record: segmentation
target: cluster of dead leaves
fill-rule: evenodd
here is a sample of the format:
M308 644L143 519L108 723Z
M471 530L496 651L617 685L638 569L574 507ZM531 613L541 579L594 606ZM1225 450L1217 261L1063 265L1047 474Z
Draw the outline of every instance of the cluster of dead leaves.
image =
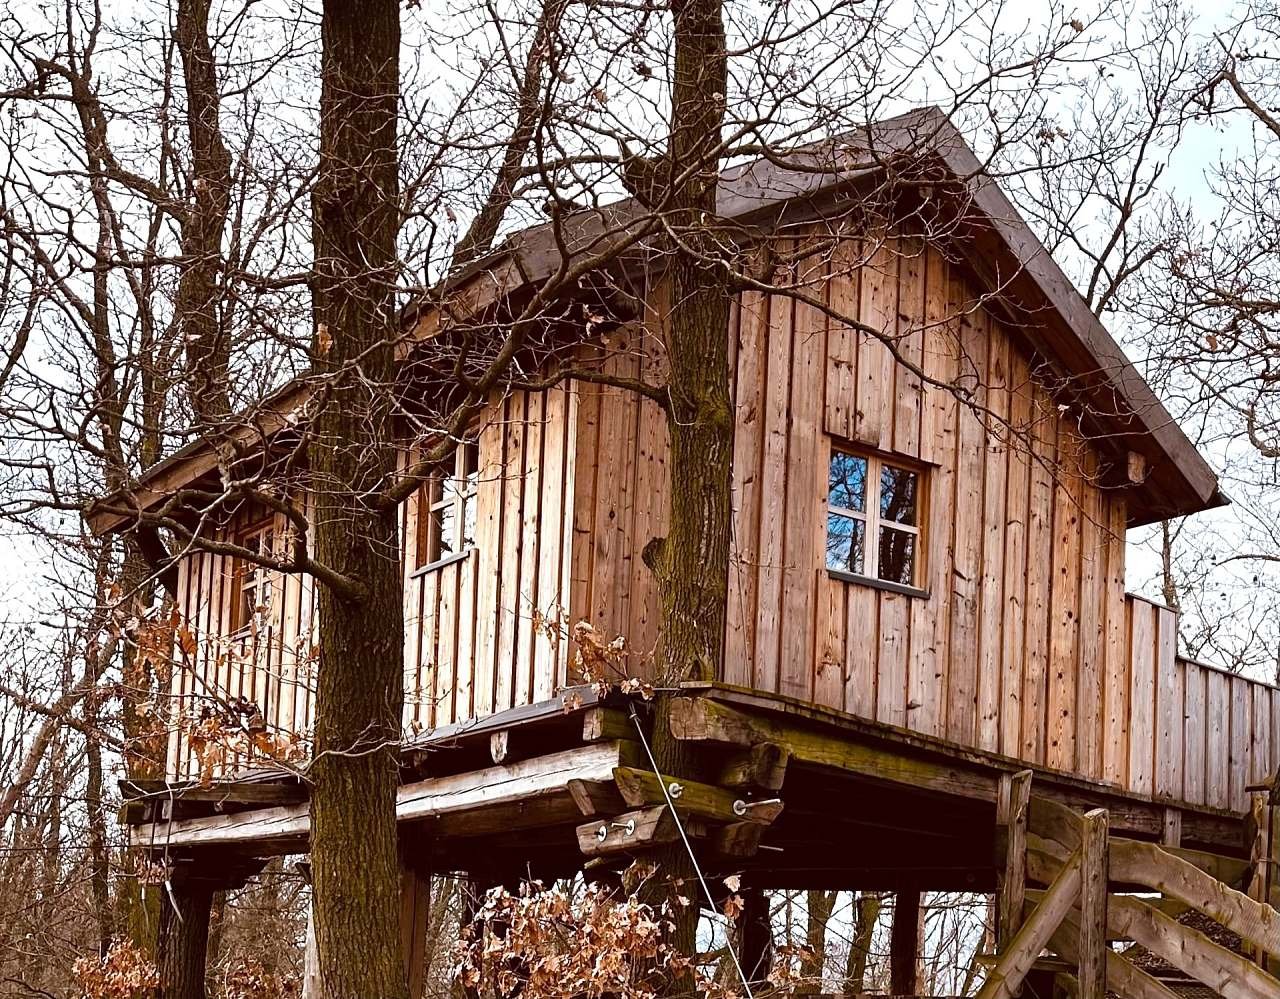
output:
M121 939L113 943L105 957L82 957L73 964L73 972L85 999L131 999L150 994L159 987L159 975L154 963L128 939Z
M573 996L600 997L607 994L622 999L652 999L656 975L675 973L680 960L663 941L669 925L659 913L632 897L618 898L597 885L572 893L561 887L545 888L536 882L526 885L517 895L498 888L488 894L474 921L465 928L456 949L458 980L483 996L499 998L519 994L530 999L568 999Z
M301 995L302 985L300 977L294 974L272 972L265 969L261 962L248 958L237 958L223 974L221 994L225 999L297 999Z
M653 685L648 681L628 675L628 652L625 636L620 635L607 642L587 620L580 620L573 626L572 635L575 645L574 666L583 683L594 684L600 697L604 698L613 689L649 700L655 695Z
M241 697L216 710L206 706L198 716L184 719L181 726L198 764L200 783L206 787L224 771L229 760L250 761L264 759L283 764L297 763L305 758L305 746L292 734L285 732L273 732L269 730L259 708L246 698Z

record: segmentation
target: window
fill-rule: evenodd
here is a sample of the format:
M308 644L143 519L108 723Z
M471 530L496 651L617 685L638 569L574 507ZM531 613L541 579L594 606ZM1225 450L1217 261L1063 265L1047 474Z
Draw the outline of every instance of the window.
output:
M459 444L452 459L443 463L440 474L433 476L420 487L418 495L419 512L416 543L416 566L422 568L448 559L474 547L477 512L478 482L478 447L474 441Z
M878 457L833 450L829 466L826 565L829 570L887 582L901 587L920 588L921 535L920 520L922 472Z
M277 575L275 571L240 558L235 560L233 568L236 599L233 608L232 634L255 630L258 623L265 620L270 609ZM274 530L269 523L244 530L236 538L237 544L265 557L276 555Z

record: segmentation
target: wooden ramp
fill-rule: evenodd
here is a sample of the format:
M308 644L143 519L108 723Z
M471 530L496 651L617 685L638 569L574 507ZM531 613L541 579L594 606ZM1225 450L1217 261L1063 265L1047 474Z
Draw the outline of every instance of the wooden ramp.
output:
M1224 999L1280 999L1280 913L1271 873L1279 844L1273 842L1273 783L1255 794L1251 861L1114 836L1110 831L1107 811L1101 808L1082 814L1048 798L1032 795L1030 770L1002 780L998 805L1004 860L999 894L998 935L1000 946L979 999L1008 999L1018 994L1026 975L1049 951L1065 962L1064 985L1078 999L1103 999L1109 992L1127 999L1177 999L1180 995L1113 945L1126 940ZM1177 918L1193 910L1240 939L1242 954ZM1045 889L1027 889L1028 881Z

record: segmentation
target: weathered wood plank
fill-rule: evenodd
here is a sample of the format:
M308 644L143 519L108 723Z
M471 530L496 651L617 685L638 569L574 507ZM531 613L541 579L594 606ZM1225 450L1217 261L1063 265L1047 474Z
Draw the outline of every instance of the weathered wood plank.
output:
M397 820L403 823L519 803L549 795L566 794L569 780L612 780L614 769L628 761L621 742L594 744L510 764L402 785L397 791ZM225 846L277 848L282 841L305 842L310 830L309 805L301 804L241 812L234 814L136 826L130 832L130 844L142 849Z
M1076 727L1080 593L1081 528L1083 485L1080 467L1082 443L1065 419L1059 422L1057 441L1058 457L1052 492L1053 542L1051 560L1049 661L1046 762L1052 768L1069 772L1076 770Z
M739 312L735 409L732 493L734 529L730 555L724 676L727 682L749 684L754 674L761 500L760 482L765 416L765 381L768 341L768 304L762 293L750 291L742 295Z
M997 804L997 823L1004 830L1004 864L999 879L999 890L997 920L997 941L1002 944L1013 939L1023 920L1026 876L1026 840L1028 816L1031 797L1032 771L1027 770L1011 775L1002 775L999 781Z
M1010 999L1019 994L1025 976L1078 899L1081 886L1081 861L1078 853L1072 855L1033 910L1027 917L1013 939L1003 950L995 967L991 970L978 995L978 999Z
M907 719L911 728L928 735L942 736L945 724L952 587L951 533L948 527L953 517L957 413L957 400L948 387L956 376L959 348L955 321L949 321L948 304L949 289L947 263L937 248L930 247L926 255L925 281L923 364L927 376L941 384L928 384L923 393L920 451L922 459L935 463L930 478L927 501L931 530L926 530L922 584L929 592L929 599L912 601L908 704L914 704Z
M1079 955L1077 976L1079 999L1105 999L1106 987L1107 919L1109 882L1108 817L1106 810L1097 809L1087 813L1082 820L1080 863L1081 867Z
M1156 608L1146 601L1133 600L1130 609L1130 669L1129 764L1128 787L1142 794L1151 794L1154 788L1155 706L1155 648Z
M777 528L785 522L788 477L786 416L790 405L790 378L793 314L793 300L784 295L770 296L768 304L768 342L762 458L760 478L761 512L759 528L756 640L753 686L768 691L779 691L785 550L783 532ZM786 273L775 276L775 281L791 280Z

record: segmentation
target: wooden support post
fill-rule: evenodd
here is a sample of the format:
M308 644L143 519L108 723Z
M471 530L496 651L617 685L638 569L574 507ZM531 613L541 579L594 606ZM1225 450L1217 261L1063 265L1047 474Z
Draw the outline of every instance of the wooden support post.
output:
M1079 956L1077 978L1079 999L1106 999L1107 916L1108 894L1108 813L1101 808L1086 814L1082 821Z
M893 996L913 996L917 994L919 981L920 930L922 912L920 891L898 891L895 895L895 901L890 944L890 991Z
M309 903L308 908L303 963L303 975L301 993L301 999L321 999L322 995L319 971L319 961L315 929L314 910Z
M978 995L978 999L1009 999L1019 994L1025 976L1062 922L1079 898L1081 881L1081 856L1078 850L1064 866L1032 913L1023 923L1015 937L1002 948L998 962L992 970Z
M401 940L409 999L419 999L423 994L426 969L426 940L430 906L431 876L424 870L401 859L401 916L400 920Z
M1172 807L1166 807L1163 816L1163 826L1161 838L1161 846L1177 848L1181 846L1182 834L1182 810Z
M1267 793L1265 818L1266 834L1265 852L1264 893L1262 901L1274 909L1280 909L1280 823L1277 814L1280 805L1280 772L1273 779ZM1280 977L1280 962L1273 956L1263 954L1263 965L1273 975Z
M772 965L773 941L768 898L763 889L751 887L740 892L743 902L743 908L738 918L740 959L744 973L752 983L766 981Z
M1002 775L998 786L997 809L997 822L1002 834L1003 854L999 878L999 897L996 939L999 950L1013 939L1022 923L1025 893L1026 867L1026 838L1031 790L1032 771L1025 770L1011 775Z
M163 999L205 999L206 965L210 915L215 887L212 882L188 876L180 870L174 873L167 884L162 903L159 931L158 962L161 986L160 993Z

